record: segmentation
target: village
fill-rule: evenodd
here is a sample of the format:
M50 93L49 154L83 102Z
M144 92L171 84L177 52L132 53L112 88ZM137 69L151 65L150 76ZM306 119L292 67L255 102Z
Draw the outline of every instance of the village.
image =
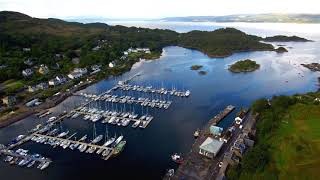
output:
M75 68L65 74L60 74L56 71L62 66L57 63L53 66L49 66L45 64L41 64L39 65L35 64L35 59L31 58L27 58L23 63L29 68L23 69L21 73L25 80L27 81L36 75L42 77L41 79L47 79L47 77L53 77L53 78L39 82L35 84L25 85L18 89L16 93L11 93L1 97L2 101L0 105L0 112L1 110L3 120L0 120L0 124L6 125L24 117L30 115L29 107L33 109L32 111L38 112L56 104L66 97L79 90L109 75L108 72L121 73L124 65L125 66L132 63L130 57L133 56L137 59L136 61L140 60L145 55L152 53L149 48L129 48L128 50L124 51L122 56L118 59L112 61L105 65L101 64L96 64L85 67L80 66L80 57L74 57L70 60ZM100 44L102 44L92 48L92 51L99 51L105 43L103 40L99 40ZM65 55L61 53L55 54L54 59L63 59ZM37 107L49 100L52 105L44 105L38 108ZM22 48L22 51L27 53L31 51L31 48ZM2 84L0 86L3 90Z

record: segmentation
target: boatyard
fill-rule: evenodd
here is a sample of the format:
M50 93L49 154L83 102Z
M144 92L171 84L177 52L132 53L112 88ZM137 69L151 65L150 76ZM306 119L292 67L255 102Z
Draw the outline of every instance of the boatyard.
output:
M229 105L222 111L217 115L213 117L199 133L197 136L197 138L192 146L191 151L186 155L184 160L179 166L178 170L174 173L173 174L174 170L170 173L165 176L164 179L211 179L207 177L210 176L210 168L212 164L217 164L212 162L212 157L210 158L204 157L209 154L205 152L205 155L200 154L200 146L209 138L210 134L210 126L214 126L223 119L235 109L235 106ZM218 151L215 153L219 153L222 144L219 144ZM214 154L215 157L218 154Z

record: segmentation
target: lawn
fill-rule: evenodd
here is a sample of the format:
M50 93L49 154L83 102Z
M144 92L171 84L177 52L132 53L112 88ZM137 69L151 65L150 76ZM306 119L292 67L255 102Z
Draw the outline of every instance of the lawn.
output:
M21 80L16 80L10 79L12 80L8 80L2 83L3 88L4 86L4 91L7 93L14 92L19 89L23 87L24 85L23 81Z

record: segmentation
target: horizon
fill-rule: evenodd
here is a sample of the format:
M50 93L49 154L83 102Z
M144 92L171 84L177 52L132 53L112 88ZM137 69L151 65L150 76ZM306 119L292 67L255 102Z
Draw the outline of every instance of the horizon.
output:
M32 0L28 1L18 0L0 0L0 4L2 4L0 11L13 11L23 13L33 17L44 18L57 18L61 19L86 18L124 19L159 19L171 17L210 16L243 15L268 14L308 14L313 15L320 14L316 0L306 0L302 2L293 2L289 0L284 0L280 2L273 0L262 6L260 1L256 1L248 0L240 2L233 2L231 3L227 1L223 2L215 0L198 0L196 3L192 2L184 2L180 0L168 0L151 2L144 0L128 1L130 0L111 1L93 0L89 2L78 2L74 0L65 1L58 0L54 2L47 0ZM63 7L59 6L63 3ZM255 7L254 9L250 7Z

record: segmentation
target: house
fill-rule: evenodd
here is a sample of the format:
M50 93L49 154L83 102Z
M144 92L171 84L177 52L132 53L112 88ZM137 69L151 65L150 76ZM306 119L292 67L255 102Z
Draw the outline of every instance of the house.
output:
M109 64L109 68L113 68L115 65L115 63L114 62L110 62Z
M2 103L10 107L11 107L16 103L16 99L15 96L7 96L3 98L2 99Z
M40 74L45 74L49 73L49 68L45 65L41 64L43 65L40 65L40 67L38 71Z
M27 69L26 69L22 71L22 75L25 77L28 77L32 75L33 74L33 70L29 68Z
M69 75L68 73L68 77L71 79L76 79L81 77L86 74L87 74L87 69L85 68L75 68Z
M3 69L7 68L7 65L0 65L0 70Z
M99 70L100 72L101 66L102 65L95 65L91 66L92 71L98 71Z
M83 76L81 75L83 74L75 72L71 72L71 73L67 75L70 79L77 79Z
M223 133L223 128L217 126L211 125L209 129L211 134L214 136L221 136L222 131Z
M24 65L25 64L29 66L32 66L33 64L32 58L28 58L28 59L24 61Z
M93 65L92 67L91 65L91 70L92 70L91 74L94 74L101 71L101 65Z
M56 86L60 84L58 80L55 78L54 78L50 80L49 79L48 84L51 86Z
M58 60L59 60L63 58L63 55L59 53L56 53L55 55L55 59Z
M34 99L30 101L25 104L27 107L31 107L36 106L41 104L42 103L38 100L40 99L35 98L37 99Z
M199 150L199 154L200 154L207 157L211 159L217 155L222 147L224 143L221 141L214 139L210 137L209 137L200 145Z
M242 123L243 119L239 117L236 117L235 120L236 124L240 125Z
M39 91L40 89L43 90L50 88L49 87L48 83L44 82L42 82L37 85L36 86L36 87Z
M24 52L28 52L32 50L29 48L24 48L22 49Z
M81 58L76 57L72 58L72 63L75 64L79 64L80 63L80 59Z
M94 51L97 51L101 49L101 46L97 45L99 46L97 46L91 49Z
M84 74L82 75L87 74L87 72L88 72L86 68L76 68L72 71L74 72L78 72Z
M38 90L36 86L28 86L28 92L34 92Z
M56 81L57 79L59 83L62 84L66 83L67 82L67 78L61 75L58 75L55 77Z

